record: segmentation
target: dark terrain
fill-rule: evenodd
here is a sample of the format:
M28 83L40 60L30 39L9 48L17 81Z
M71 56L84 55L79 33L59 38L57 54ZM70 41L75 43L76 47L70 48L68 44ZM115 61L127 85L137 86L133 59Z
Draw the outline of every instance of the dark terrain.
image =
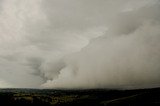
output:
M160 106L160 88L153 88L155 89L151 89L131 90L112 90L100 89L80 90L62 90L42 89L0 89L0 106L10 105L19 106L118 106L144 106L148 105L152 106L155 105Z

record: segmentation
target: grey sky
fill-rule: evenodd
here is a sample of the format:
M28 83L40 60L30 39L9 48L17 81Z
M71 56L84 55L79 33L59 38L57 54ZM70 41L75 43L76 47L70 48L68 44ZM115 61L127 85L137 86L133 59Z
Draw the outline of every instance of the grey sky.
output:
M159 50L160 48L159 43L159 36L160 32L158 29L160 24L159 13L160 5L159 0L82 0L16 0L0 0L0 87L33 87L70 88L81 88L114 87L118 88L131 86L135 87L144 87L157 86L160 84L159 79L160 72L159 71L159 57L160 59Z

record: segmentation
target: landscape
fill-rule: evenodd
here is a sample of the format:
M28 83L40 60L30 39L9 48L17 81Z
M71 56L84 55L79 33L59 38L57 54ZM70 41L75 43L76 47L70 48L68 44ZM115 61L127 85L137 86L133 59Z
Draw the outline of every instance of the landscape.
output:
M0 106L149 106L160 106L160 0L0 0Z
M160 88L151 88L153 89L149 89L129 90L121 90L93 89L89 89L77 90L79 89L72 90L66 89L68 90L61 89L63 90L57 89L59 90L53 89L0 89L0 100L1 100L0 104L1 106L5 105L24 106L144 106L148 105L152 106L156 105L159 106L160 104Z

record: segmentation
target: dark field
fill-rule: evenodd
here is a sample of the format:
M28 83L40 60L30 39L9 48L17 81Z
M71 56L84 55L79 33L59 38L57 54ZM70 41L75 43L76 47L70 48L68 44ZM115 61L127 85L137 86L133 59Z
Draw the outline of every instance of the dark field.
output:
M151 89L131 90L110 90L100 89L80 90L63 90L39 89L0 89L0 106L10 105L19 106L118 106L144 106L148 105L152 106L155 105L160 106L160 88L153 88L155 89Z

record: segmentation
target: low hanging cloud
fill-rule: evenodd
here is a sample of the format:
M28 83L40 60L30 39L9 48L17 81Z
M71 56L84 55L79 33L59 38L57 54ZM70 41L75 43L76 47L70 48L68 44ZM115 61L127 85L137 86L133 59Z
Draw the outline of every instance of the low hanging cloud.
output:
M158 18L160 15L159 13L160 5L156 4L157 5L147 5L143 7L134 10L128 11L123 12L117 15L117 17L110 21L108 25L108 29L104 35L95 39L90 41L90 43L79 52L66 56L65 61L66 66L61 70L59 75L57 79L47 81L43 86L63 88L106 88L133 88L154 87L159 86L160 82L159 80L160 74L160 70L159 72L160 67L159 62L160 64L160 54L159 56L160 44L159 42L160 38L160 19Z
M160 54L159 56L160 48L160 17L159 11L160 7L160 0L121 0L117 1L109 0L88 0L84 1L74 0L33 0L22 1L16 0L2 0L0 7L0 54L0 77L2 81L0 79L0 87L4 87L6 86L3 82L12 85L11 87L35 88L39 87L50 88L132 88L155 87L160 86L160 64Z

